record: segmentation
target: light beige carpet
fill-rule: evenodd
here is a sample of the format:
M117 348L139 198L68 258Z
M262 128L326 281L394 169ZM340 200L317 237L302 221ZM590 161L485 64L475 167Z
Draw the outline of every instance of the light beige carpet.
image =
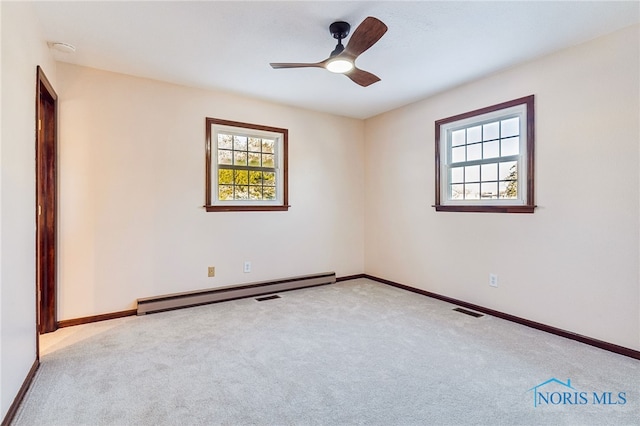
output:
M42 364L13 424L17 425L482 425L640 425L640 362L579 343L488 316L476 318L452 311L453 305L360 278L327 286L280 293L281 298L261 302L246 299L59 330L59 337L43 344Z

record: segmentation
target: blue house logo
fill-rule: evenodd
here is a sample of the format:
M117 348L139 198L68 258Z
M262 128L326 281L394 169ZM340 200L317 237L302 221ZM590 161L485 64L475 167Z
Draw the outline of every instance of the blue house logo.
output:
M556 394L556 399L561 399L567 394L571 395L571 391L559 392L552 392L552 393L539 391L538 389L542 388L552 383L556 383L575 392L575 388L572 387L570 379L565 383L555 378L552 378L531 388L526 392L533 391L534 399L534 407L537 407L540 402L548 404L552 398L552 395ZM561 402L557 402L555 405L559 404Z
M598 405L624 405L627 401L627 397L626 392L617 392L617 395L612 392L591 392L579 391L571 385L571 379L567 379L566 383L556 378L551 378L527 390L527 392L533 391L534 401L534 407L545 405L585 405L589 404Z

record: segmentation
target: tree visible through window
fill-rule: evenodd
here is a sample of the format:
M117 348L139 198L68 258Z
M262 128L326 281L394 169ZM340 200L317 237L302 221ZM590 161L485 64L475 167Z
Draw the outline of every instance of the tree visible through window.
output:
M254 210L287 210L287 145L288 131L285 129L207 118L207 196L206 205L207 211Z
M276 200L276 192L275 140L271 138L253 137L220 132L217 136L218 168L218 199L222 201L239 200Z
M533 213L534 139L534 95L436 121L436 202L435 207L437 211L516 212Z

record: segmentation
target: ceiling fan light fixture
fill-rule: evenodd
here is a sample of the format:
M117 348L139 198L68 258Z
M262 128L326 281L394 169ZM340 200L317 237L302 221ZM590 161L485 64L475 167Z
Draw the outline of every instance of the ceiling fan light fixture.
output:
M329 61L326 65L326 69L331 72L344 74L350 71L354 68L354 63L346 59L339 58Z

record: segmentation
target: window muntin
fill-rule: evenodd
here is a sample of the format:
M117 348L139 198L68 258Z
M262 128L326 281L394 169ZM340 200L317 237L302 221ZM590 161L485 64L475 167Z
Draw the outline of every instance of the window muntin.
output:
M207 184L206 205L207 211L254 210L287 210L287 146L288 130L258 125L207 118Z
M436 210L443 211L533 212L533 95L490 107L441 120L436 121Z

